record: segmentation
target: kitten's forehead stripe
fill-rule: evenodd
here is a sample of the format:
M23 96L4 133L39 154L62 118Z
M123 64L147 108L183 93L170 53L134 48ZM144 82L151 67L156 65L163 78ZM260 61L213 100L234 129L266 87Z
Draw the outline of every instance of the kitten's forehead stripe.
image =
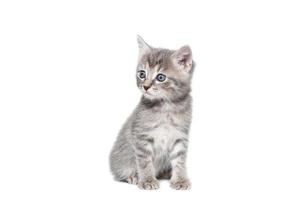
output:
M150 63L146 62L145 67L148 72L149 70L149 64Z
M155 72L159 72L158 71L160 67L160 65L158 64L154 66L153 69Z

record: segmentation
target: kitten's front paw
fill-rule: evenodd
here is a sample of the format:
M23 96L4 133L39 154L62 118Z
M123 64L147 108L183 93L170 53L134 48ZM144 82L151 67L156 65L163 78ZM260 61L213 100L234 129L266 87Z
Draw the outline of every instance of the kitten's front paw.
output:
M159 181L157 179L153 178L154 179L139 180L138 187L141 189L150 190L154 190L159 188Z
M183 180L173 181L172 180L170 185L173 189L180 190L189 190L191 188L191 184L189 180L187 179Z

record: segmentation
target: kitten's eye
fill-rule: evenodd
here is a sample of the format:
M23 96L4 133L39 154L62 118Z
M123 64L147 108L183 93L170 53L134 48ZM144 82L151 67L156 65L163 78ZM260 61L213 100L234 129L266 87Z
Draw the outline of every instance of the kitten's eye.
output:
M166 75L162 74L158 74L156 77L156 79L160 82L162 82L166 80Z
M141 80L142 79L146 78L146 72L144 70L140 70L139 72L138 70L138 76Z

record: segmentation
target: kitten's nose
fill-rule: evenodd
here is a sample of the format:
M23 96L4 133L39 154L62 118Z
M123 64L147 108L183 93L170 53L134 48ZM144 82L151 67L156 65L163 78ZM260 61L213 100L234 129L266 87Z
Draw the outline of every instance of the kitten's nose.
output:
M143 85L143 87L145 90L146 91L151 87L149 86Z

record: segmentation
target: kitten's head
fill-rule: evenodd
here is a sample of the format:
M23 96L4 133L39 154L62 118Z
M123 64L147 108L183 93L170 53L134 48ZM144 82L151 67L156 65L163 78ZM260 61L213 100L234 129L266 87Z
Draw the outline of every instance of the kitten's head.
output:
M143 92L144 97L151 100L160 99L172 101L175 101L187 95L190 91L190 84L193 71L194 64L192 58L192 54L191 50L189 46L184 46L177 50L171 50L159 48L154 48L150 46L139 36L137 37L139 48L139 56L137 69L136 73L137 81L137 85L139 89Z

